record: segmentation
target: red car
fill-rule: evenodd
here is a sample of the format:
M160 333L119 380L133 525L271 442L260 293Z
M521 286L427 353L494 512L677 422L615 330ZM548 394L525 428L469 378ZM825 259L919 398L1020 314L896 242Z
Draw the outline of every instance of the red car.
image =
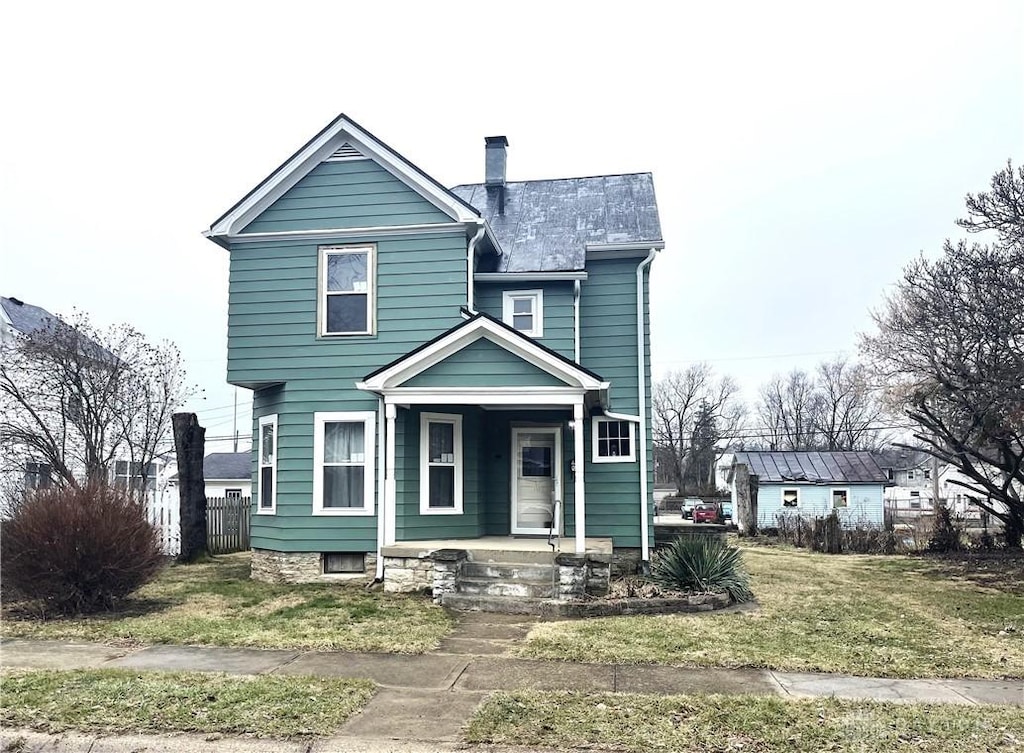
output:
M702 504L695 507L693 511L693 521L695 524L704 523L718 523L720 515L718 506L713 504Z

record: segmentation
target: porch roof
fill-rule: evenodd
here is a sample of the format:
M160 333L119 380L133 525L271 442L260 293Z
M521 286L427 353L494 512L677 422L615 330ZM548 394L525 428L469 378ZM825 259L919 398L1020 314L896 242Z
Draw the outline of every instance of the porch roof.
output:
M470 318L368 375L356 385L359 389L376 392L392 403L425 404L492 403L496 405L564 405L606 402L609 383L597 374L537 342L485 313L477 313ZM486 356L488 369L480 369L480 356Z

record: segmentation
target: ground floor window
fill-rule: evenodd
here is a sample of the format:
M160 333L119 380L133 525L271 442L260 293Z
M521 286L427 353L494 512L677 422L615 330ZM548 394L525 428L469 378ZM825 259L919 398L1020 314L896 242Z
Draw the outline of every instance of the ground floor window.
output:
M259 477L257 514L276 514L277 432L277 414L259 418Z
M849 504L849 491L844 489L840 490L838 489L834 489L831 494L833 510L834 509L848 508Z
M799 488L782 488L782 506L786 508L795 508L799 506Z
M313 513L325 515L365 515L373 513L374 497L374 483L375 413L370 411L356 412L324 412L314 414L314 462Z
M462 451L462 415L423 413L421 417L420 434L421 438L420 455L420 513L425 514L461 514L463 510L462 487L463 464Z
M593 439L592 456L594 462L631 462L636 460L635 447L632 422L595 417L592 426Z

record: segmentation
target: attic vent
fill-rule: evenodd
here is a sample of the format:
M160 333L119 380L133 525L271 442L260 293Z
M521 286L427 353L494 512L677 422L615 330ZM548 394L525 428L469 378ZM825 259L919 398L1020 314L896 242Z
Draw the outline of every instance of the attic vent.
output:
M339 147L326 161L338 161L354 159L366 159L366 157L354 146L346 142Z

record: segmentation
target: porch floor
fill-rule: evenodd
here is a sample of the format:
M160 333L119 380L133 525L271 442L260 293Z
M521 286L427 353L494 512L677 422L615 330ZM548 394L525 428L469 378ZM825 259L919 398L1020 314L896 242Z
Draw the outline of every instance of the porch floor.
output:
M505 536L485 536L472 539L441 539L398 542L395 544L382 547L382 555L393 557L420 557L440 549L461 549L468 551L470 559L481 559L499 553L504 555L550 553L552 550L546 537L524 538ZM591 553L611 555L613 550L613 540L609 538L585 538L586 552ZM558 552L575 553L574 538L564 537L558 540Z

